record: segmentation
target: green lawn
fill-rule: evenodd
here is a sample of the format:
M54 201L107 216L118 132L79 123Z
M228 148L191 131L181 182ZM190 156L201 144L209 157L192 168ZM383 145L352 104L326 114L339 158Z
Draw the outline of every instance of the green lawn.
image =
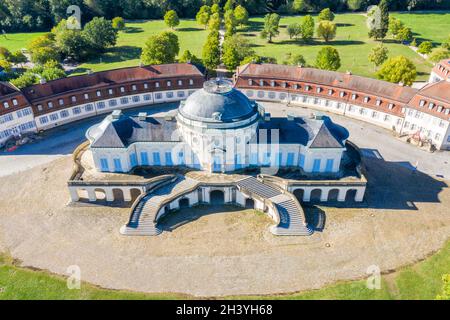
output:
M391 275L382 277L382 285L380 290L367 290L365 280L344 282L329 286L322 289L288 295L266 296L235 296L227 298L234 299L359 299L363 300L380 299L433 299L441 292L442 286L441 278L443 274L450 273L450 241L438 253L427 259L410 267L403 268ZM83 283L80 290L67 290L65 279L61 276L53 275L43 271L35 271L17 266L8 255L0 255L0 300L5 299L188 299L192 297L186 295L165 293L159 294L149 294L103 289L87 283Z
M13 52L19 50L23 48L27 48L29 43L32 39L41 35L45 33L43 32L30 32L26 33L15 33L7 34L6 37L2 35L0 35L0 47L5 47L11 51Z
M99 57L97 57L88 62L81 65L78 71L80 73L90 69L94 71L99 71L130 66L135 66L139 64L139 60L142 48L146 40L150 35L159 33L163 31L170 31L170 28L167 27L162 20L150 20L152 21L132 22L126 23L127 30L119 32L117 46ZM180 56L185 50L189 50L194 54L201 58L202 48L207 36L207 31L197 24L195 20L181 20L179 25L174 32L178 35L180 44Z
M269 44L258 36L263 26L264 17L251 18L249 27L238 31L243 35L253 44L256 52L261 55L275 57L279 63L283 62L286 52L299 53L304 56L308 64L313 65L318 52L323 46L330 45L338 49L341 57L342 66L340 72L349 70L356 74L370 77L374 77L373 65L367 59L370 50L379 43L368 38L368 30L366 26L366 18L361 14L337 14L334 22L338 25L336 38L328 44L321 40L316 38L310 43L305 43L300 40L290 40L285 28L290 24L301 21L303 16L291 16L283 17L280 22L280 35L273 39L273 43ZM410 26L418 39L429 39L438 44L445 39L448 33L442 30L450 30L450 14L402 14L396 13L405 24ZM416 64L419 73L418 80L426 80L433 65L426 61L406 46L395 42L391 39L386 39L385 44L390 52L390 56L404 55L409 58Z

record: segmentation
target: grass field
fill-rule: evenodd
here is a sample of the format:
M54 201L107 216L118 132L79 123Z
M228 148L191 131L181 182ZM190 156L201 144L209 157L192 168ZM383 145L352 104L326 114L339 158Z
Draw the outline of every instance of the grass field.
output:
M337 14L334 22L338 25L336 38L328 44L321 40L316 38L311 43L305 43L300 40L290 40L286 29L289 24L301 21L302 16L293 16L283 17L280 22L280 35L274 38L272 44L260 38L259 34L263 26L264 17L257 17L250 19L250 26L239 31L243 35L253 44L256 52L261 55L275 57L280 64L287 53L299 53L304 56L308 64L313 65L318 52L322 47L330 45L338 49L341 57L342 66L340 72L349 70L356 74L370 77L374 77L374 67L368 60L368 55L371 49L379 43L369 38L366 23L366 17L361 14ZM425 39L430 40L439 45L449 34L443 30L450 30L450 13L445 14L393 14L398 17L407 25L411 27L418 40ZM416 64L418 71L418 80L426 80L432 67L431 63L425 60L406 46L395 42L391 39L386 39L385 44L388 48L391 56L403 55L409 58Z
M288 295L266 296L234 296L226 298L233 299L357 299L364 300L381 299L385 300L396 299L433 299L441 292L442 286L441 278L443 274L450 273L450 241L438 253L427 259L412 266L404 268L390 275L382 276L382 285L380 290L367 290L365 280L344 282L326 287L322 289ZM68 290L64 277L49 274L44 271L35 271L17 266L8 255L0 255L0 300L5 299L188 299L193 297L179 294L152 294L138 293L116 290L103 289L87 283L83 283L80 290Z
M368 61L367 57L370 51L378 43L368 38L368 31L366 25L366 18L361 14L337 14L335 21L338 25L337 35L336 39L327 44L319 39L315 39L310 43L305 43L289 39L286 30L287 25L301 20L302 16L286 16L281 19L280 35L274 38L274 43L269 44L258 36L263 26L263 17L255 17L250 19L250 26L238 31L247 38L253 45L256 52L261 55L275 57L281 64L286 53L302 53L309 64L313 65L318 51L325 45L330 45L337 48L341 56L342 64L340 71L345 71L349 70L356 74L370 77L374 77L373 65ZM152 20L150 21L133 21L127 23L127 30L120 32L116 47L111 49L106 53L96 57L81 65L74 74L84 73L89 69L98 71L138 65L141 49L149 36L168 29L162 20ZM392 13L392 15L399 18L412 29L417 40L431 40L437 45L447 38L450 28L450 13L420 13L416 14L404 13ZM180 41L180 54L187 49L200 57L202 48L207 36L207 32L193 20L182 20L176 31ZM386 45L390 52L390 56L403 55L411 59L416 65L418 69L418 80L426 80L432 67L431 63L425 60L406 46L395 42L391 39L386 39ZM43 33L19 33L7 35L8 40L0 36L0 46L4 46L12 50L16 50L27 46L31 39Z

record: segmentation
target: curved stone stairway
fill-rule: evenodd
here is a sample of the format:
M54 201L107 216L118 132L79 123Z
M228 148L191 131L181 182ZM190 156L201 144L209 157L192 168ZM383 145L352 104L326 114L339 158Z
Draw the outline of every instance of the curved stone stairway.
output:
M246 193L255 194L263 198L272 202L276 208L278 212L280 220L277 226L271 226L270 230L274 235L285 236L291 235L294 236L304 236L311 235L314 231L306 225L303 209L293 194L282 190L274 186L264 183L253 177L248 177L238 182L237 185L240 190L243 189Z
M133 210L128 224L121 227L120 233L124 235L148 235L152 236L160 234L162 231L157 226L156 218L158 213L165 203L170 199L175 199L189 193L198 186L199 182L193 179L181 176L178 176L176 180L168 184L157 189L141 198Z

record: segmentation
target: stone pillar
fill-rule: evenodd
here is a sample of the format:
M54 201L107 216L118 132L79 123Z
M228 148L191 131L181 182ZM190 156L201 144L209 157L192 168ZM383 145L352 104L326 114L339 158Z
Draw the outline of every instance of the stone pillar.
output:
M131 193L130 189L128 188L122 188L122 190L124 197L124 201L126 202L130 202L132 200Z
M363 187L359 188L358 188L356 193L355 200L357 202L362 202L364 197L365 192L365 188Z
M94 202L97 201L96 192L95 194L95 189L86 189L87 193L88 193L88 197L90 202Z
M78 192L76 187L70 187L69 189L71 200L72 202L76 202L79 201L79 197Z
M303 201L308 202L310 201L312 188L305 188L304 191L303 197Z
M240 191L236 191L236 204L241 205L239 206L245 207L246 198L243 195Z
M115 201L114 200L114 196L112 188L105 188L106 201L111 202Z
M321 190L321 194L320 201L322 202L326 202L328 199L329 192L330 190L326 188Z
M346 198L347 189L341 187L339 190L338 197L338 202L344 202Z
M203 196L203 202L208 203L210 203L210 199L209 188L202 188Z

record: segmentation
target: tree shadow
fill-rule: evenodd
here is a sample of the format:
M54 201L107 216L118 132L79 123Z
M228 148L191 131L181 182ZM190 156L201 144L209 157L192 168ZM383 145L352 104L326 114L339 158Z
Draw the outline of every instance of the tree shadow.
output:
M249 20L248 25L244 26L239 32L258 32L262 30L264 25L264 23L259 21L250 21Z
M349 23L348 23L336 23L336 26L339 27L351 27L356 25Z
M121 31L128 34L133 34L140 33L144 32L143 28L139 27L126 27Z
M313 230L317 232L321 232L325 229L326 221L326 215L325 211L314 205L308 205L302 204L302 205L304 209L306 221L309 227L313 229Z
M128 60L139 59L142 49L138 47L134 46L116 46L118 47L111 48L106 52L99 57L94 59L89 60L88 63L92 64L111 63L127 61Z
M306 42L300 39L288 39L286 40L282 40L274 42L272 43L275 44L280 44L287 45L285 44L295 45L299 45L320 46L329 46L338 45L342 46L349 45L360 45L365 44L365 42L357 40L339 40L326 42L324 41L313 40Z
M205 29L201 28L187 27L183 27L185 28L176 28L175 31L184 32L190 32L201 31L205 31Z

